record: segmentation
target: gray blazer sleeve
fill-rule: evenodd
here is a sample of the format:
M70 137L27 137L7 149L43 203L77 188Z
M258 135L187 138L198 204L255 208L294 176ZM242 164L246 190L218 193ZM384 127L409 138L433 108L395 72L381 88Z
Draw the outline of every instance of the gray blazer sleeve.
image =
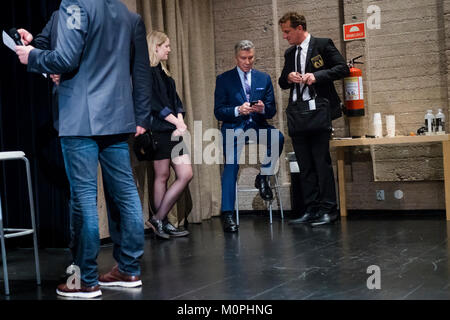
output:
M32 45L36 48L44 50L50 50L51 48L52 29L55 22L55 17L58 13L58 11L55 11L52 15L50 19L47 23L43 30L34 38L33 43Z
M60 74L69 72L75 69L79 66L80 58L83 52L89 23L89 19L85 10L78 0L63 0L59 10L58 26L57 31L58 37L56 49L52 51L38 49L34 49L30 52L27 70L30 72L56 74Z
M149 129L150 127L151 99L152 87L152 78L150 72L150 66L145 26L140 16L134 27L132 61L132 76L134 108L135 112L136 121L136 125Z

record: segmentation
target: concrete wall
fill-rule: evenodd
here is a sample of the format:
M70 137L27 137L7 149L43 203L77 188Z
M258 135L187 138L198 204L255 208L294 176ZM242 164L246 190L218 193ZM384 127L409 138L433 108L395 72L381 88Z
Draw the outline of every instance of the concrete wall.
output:
M289 10L301 11L306 17L310 33L316 37L330 37L347 59L363 54L364 89L366 105L366 117L344 118L334 121L335 136L372 134L371 121L374 112L381 112L383 117L388 114L396 114L396 135L406 135L417 130L423 123L423 118L427 109L442 108L448 119L448 79L450 36L450 1L446 0L380 0L376 1L362 0L318 0L314 1L276 0L261 0L231 1L213 0L215 24L216 75L234 67L233 46L240 39L250 39L255 43L257 57L255 67L270 74L274 85L277 102L278 114L271 122L285 133L287 143L280 164L281 176L284 187L283 198L285 207L289 208L290 201L288 192L290 183L289 167L284 155L293 150L288 136L284 109L287 103L288 93L279 89L277 83L284 61L283 54L288 45L283 38L276 21ZM349 148L346 155L348 209L444 209L442 154L439 143L421 146ZM365 40L342 42L342 24L367 20L371 14L366 11L371 4L381 8L381 20L380 29L369 29ZM258 167L253 165L242 166L239 183L252 186ZM258 199L255 192L241 197L240 209L261 209L263 205ZM385 190L386 201L375 201L376 190ZM404 197L398 200L393 197L394 190L403 190ZM334 83L342 98L342 82L338 81Z

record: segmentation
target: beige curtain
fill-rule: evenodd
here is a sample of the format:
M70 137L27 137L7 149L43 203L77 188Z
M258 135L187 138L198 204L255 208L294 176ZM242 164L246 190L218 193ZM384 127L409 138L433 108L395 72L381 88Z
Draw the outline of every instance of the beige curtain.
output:
M213 23L212 4L210 0L136 0L136 12L141 15L146 25L147 33L156 30L165 32L170 38L172 51L169 57L168 66L177 86L177 90L186 110L186 116L185 120L191 135L191 160L193 165L194 177L187 191L182 196L175 207L169 214L169 220L176 225L183 222L186 216L189 222L198 223L220 213L220 197L221 193L220 178L220 165L214 164L194 163L193 149L194 141L202 141L203 132L209 128L217 128L218 124L213 114L214 102L215 72ZM145 212L151 209L148 204L150 198L153 173L150 164L133 161L139 189ZM197 121L197 128L201 122L202 131L194 133L194 121ZM205 141L201 143L204 147L212 142ZM127 4L132 9L134 4L128 0ZM170 182L174 180L173 173Z

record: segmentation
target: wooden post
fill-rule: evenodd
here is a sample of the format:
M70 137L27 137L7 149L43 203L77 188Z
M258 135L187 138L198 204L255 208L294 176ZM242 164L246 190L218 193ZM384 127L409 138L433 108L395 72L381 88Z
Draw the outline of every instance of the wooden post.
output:
M444 175L445 197L446 216L446 220L450 220L450 140L445 140L447 141L442 141L443 153L443 161Z
M341 217L343 216L347 216L346 196L345 181L345 164L344 159L345 161L345 148L343 147L338 147L337 150L337 163L338 183L339 199L340 213Z

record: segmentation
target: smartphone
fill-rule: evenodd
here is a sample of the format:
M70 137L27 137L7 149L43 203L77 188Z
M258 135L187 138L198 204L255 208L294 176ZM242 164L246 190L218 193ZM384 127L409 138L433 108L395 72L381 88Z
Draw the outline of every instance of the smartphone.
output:
M259 101L251 101L250 104L250 106L252 106L259 103L257 102Z
M24 44L22 43L20 34L18 33L16 28L12 28L9 30L9 34L16 44L17 45L23 46Z

